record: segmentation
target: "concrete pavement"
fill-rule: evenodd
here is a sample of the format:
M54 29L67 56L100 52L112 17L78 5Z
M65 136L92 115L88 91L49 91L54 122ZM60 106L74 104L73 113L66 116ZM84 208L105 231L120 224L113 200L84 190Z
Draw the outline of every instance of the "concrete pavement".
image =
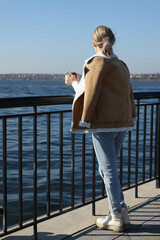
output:
M130 210L129 213L130 219L132 224L131 225L131 229L122 233L115 233L111 231L105 230L101 230L96 228L95 225L89 227L81 232L78 233L66 238L66 239L71 240L76 240L74 239L81 240L115 240L113 239L122 240L160 240L160 195Z
M38 224L38 240L60 240L64 239L73 240L101 240L105 239L110 240L110 239L129 240L160 240L160 189L155 188L155 181L153 181L142 185L138 187L139 197L135 199L135 189L133 188L124 192L125 200L127 204L130 207L129 214L132 226L131 230L123 233L115 233L112 231L104 230L100 230L95 227L95 221L97 217L108 215L108 203L107 199L96 202L96 216L92 216L92 206L91 204L51 219L50 219ZM11 240L33 240L33 227L29 227L1 238L0 239Z

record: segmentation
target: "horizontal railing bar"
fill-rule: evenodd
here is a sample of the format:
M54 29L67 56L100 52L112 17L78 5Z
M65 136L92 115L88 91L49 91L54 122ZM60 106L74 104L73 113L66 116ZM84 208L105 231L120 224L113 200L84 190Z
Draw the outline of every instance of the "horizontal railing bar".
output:
M13 114L9 115L4 115L0 116L0 119L6 118L10 118L25 117L30 117L35 115L35 113L26 113L22 114L15 114L11 115ZM37 116L42 115L55 114L64 113L71 112L71 110L59 110L57 111L50 111L44 112L46 111L42 112L37 112L36 114Z
M6 233L0 233L0 237L6 236L13 233L26 228L33 226L33 222L29 223L26 224L21 226L21 227L17 225L15 228L14 226L13 229L9 229L8 229ZM11 225L11 228L12 228L12 227Z
M144 106L152 106L159 105L159 103L158 102L154 102L152 103L143 103L135 104L135 106L141 106L139 107Z
M136 99L140 99L138 100L143 99L156 98L160 98L160 92L135 92L134 94L134 98Z
M72 104L74 96L74 95L60 95L56 96L44 96L26 97L7 98L0 98L0 108L5 108L22 107L36 106L51 105L68 104ZM156 98L160 98L160 92L135 92L134 95L135 99L143 99Z
M152 181L155 181L156 179L157 178L153 177L151 179L149 178L144 180L146 181L137 182L137 184L132 183L134 184L132 186L132 184L129 186L125 185L124 187L123 185L123 191L129 190L136 187L136 186L140 186L146 183L148 183Z
M26 97L8 98L0 98L0 108L4 108L21 107L37 106L50 105L69 104L72 104L74 96L75 95L64 95L60 96L44 96Z

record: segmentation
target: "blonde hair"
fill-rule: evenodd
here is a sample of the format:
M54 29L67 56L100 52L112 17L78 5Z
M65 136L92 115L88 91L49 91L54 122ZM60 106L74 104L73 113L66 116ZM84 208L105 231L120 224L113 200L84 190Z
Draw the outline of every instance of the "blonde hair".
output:
M103 54L108 55L109 55L109 54L112 50L112 46L115 42L115 37L111 29L107 26L101 26L103 25L99 26L94 30L92 37L92 39L96 46L97 46L101 49Z

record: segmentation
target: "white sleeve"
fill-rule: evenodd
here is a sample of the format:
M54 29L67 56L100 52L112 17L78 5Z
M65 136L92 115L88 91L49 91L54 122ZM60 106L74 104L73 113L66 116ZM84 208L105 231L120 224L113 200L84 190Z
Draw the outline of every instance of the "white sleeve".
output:
M77 92L79 84L79 82L75 81L73 81L72 86L74 88L75 92Z

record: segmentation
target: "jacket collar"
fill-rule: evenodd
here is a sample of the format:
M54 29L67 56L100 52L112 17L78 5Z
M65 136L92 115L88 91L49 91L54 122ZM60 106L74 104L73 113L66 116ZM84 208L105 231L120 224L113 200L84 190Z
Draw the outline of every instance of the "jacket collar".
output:
M89 62L92 58L97 57L103 57L108 59L109 58L118 58L118 56L113 53L115 52L112 52L112 54L108 56L105 55L100 52L98 53L97 53L93 55L89 58L86 60L85 59L85 64L84 65Z

